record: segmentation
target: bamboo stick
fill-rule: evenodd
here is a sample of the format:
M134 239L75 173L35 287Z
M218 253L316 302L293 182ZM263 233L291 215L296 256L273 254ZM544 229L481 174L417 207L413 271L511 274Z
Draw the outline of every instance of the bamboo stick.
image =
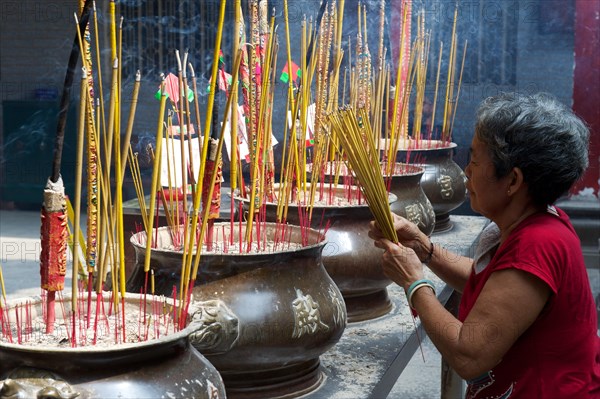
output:
M81 266L85 264L85 258L81 257L81 255L74 252L73 243L75 239L79 240L79 245L82 250L81 252L85 254L86 252L86 239L83 234L83 231L80 230L79 237L75 237L71 234L72 241L69 243L71 252L73 257L80 256L80 266L79 274L82 274L83 270L83 266ZM74 225L74 217L75 211L74 213L73 205L68 197L66 200L67 209L67 213L69 221Z
M253 77L249 82L249 87L247 99L247 111L246 115L247 121L247 135L250 154L251 165L250 176L251 192L250 209L248 215L246 225L246 243L251 241L252 226L255 213L259 208L260 194L259 159L259 146L262 141L262 135L264 132L259 128L257 118L257 102L260 97L260 87L257 83L256 71L260 69L260 63L258 53L259 41L258 10L258 0L249 0L250 18L250 55L249 60L250 68L250 72Z
M199 142L203 134L201 126L202 126L199 108L199 99L197 87L197 80L193 66L190 62L188 64L192 81L192 89L194 94L195 102L195 108L194 106L196 121L197 131L197 135ZM195 187L194 187L192 197L193 199L195 196ZM197 181L194 181L194 186L197 185ZM200 152L203 150L199 147Z

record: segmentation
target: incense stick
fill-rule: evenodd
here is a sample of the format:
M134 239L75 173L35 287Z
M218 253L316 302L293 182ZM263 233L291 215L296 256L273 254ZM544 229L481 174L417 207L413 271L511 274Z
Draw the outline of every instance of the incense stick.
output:
M85 138L86 108L86 79L87 77L85 67L82 70L80 97L80 108L78 129L76 150L75 181L75 187L74 192L75 198L74 213L74 236L78 237L80 229L81 201L82 180L83 166L83 154ZM77 302L78 282L77 273L79 262L79 256L73 257L72 272L72 295L71 302L73 321L73 329L75 329L75 323L78 303ZM73 252L77 254L79 249L79 243L76 239L73 245Z
M212 112L217 84L218 61L218 57L221 44L222 30L224 25L226 1L221 1L218 24L218 28L215 41L215 47L213 53L213 60L210 89L207 105L204 133L204 142L202 148L201 163L193 201L192 224L188 232L196 232L198 220L200 203L202 195L204 180L204 171L208 147L209 131L212 120ZM195 275L191 276L191 255L182 266L181 280L182 284L189 283L195 279ZM193 253L194 239L184 239L188 244L188 248L184 248L190 253ZM189 284L185 284L184 290L180 291L182 298L187 298L189 288ZM202 224L207 223L207 220L202 220ZM233 73L237 74L235 69ZM149 252L146 257L149 257Z
M193 270L190 276L190 284L195 282L198 270L202 248L202 244L207 225L210 206L205 206L202 222L194 263ZM222 125L216 152L217 164L220 160L224 136L225 122ZM235 65L233 72L233 80L234 88L238 84L237 73L242 58L240 50L236 56ZM212 197L217 172L217 168L215 168L210 178L208 199ZM223 118L223 121L226 121L232 107L234 97L230 96L227 101ZM193 239L190 243L190 253L193 253ZM193 220L194 224L198 217L194 217ZM195 231L194 227L191 231Z
M160 156L156 156L154 161L151 184L150 199L148 218L148 227L146 231L146 235L147 239L145 255L144 271L148 272L150 268L152 241L152 230L154 222L154 216L156 204L156 195L159 181L160 163ZM167 95L165 91L164 74L160 90L161 96L156 135L156 153L160 154L162 149L163 127L164 115L166 103Z

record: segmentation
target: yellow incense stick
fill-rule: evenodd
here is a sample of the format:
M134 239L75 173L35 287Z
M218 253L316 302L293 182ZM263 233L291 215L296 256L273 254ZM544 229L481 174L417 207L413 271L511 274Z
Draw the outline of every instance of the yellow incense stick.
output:
M456 98L454 103L458 103L458 102L460 95L463 73L465 61L467 48L467 41L465 41L465 44L463 50L463 54L461 64L461 68L460 72ZM447 139L449 141L453 140L452 139L452 135L455 117L456 115L457 106L455 104L453 111L452 118L450 126L450 130Z
M136 73L132 96L130 103L130 108L126 132L123 143L121 155L121 159L124 160L128 159L127 155L130 150L130 144L133 128L137 106L141 79L141 74L139 70ZM123 162L121 170L121 174L124 175L127 166L127 162Z
M103 94L102 65L100 57L101 52L100 50L98 30L98 19L97 17L95 1L93 3L94 16L94 20L95 42L97 70L97 78L99 91L97 99L100 111L100 115L98 118L97 126L99 130L101 125L103 129L103 137L106 137L106 123L100 124L100 121L105 122L105 118L104 101Z
M123 223L123 177L121 161L121 140L120 129L116 130L114 137L115 171L115 179L116 183L115 192L115 205L117 237L118 248L116 249L117 253L114 258L119 260L119 266L118 268L120 281L119 290L122 298L125 296L125 285L126 281L125 266L125 243Z
M442 134L442 141L447 141L449 133L448 131L449 127L449 119L452 113L454 77L456 45L456 31L458 7L458 2L455 8L451 38L450 52L448 66L446 93L443 121Z
M73 222L74 226L73 237L78 237L80 233L81 200L83 165L83 156L85 137L86 111L86 105L87 87L86 83L87 75L85 68L82 68L82 72L80 96L80 107L77 139L76 152L75 177L75 186L74 193L75 197L74 216ZM72 266L72 294L71 303L73 314L75 314L78 307L77 299L78 285L77 273L79 266L79 256L74 256ZM76 255L79 250L79 241L75 240L73 246L73 251Z
M187 247L183 249L192 255L196 242L196 236L199 212L200 204L202 193L205 166L208 147L208 140L210 124L212 121L212 108L214 104L214 94L216 90L216 76L218 63L214 61L213 65L211 85L207 107L204 144L202 150L201 166L196 186L191 223L192 223L189 232L193 233L193 239L186 239ZM185 285L181 291L181 297L186 299L189 286L189 281L194 280L197 272L197 264L199 264L199 258L197 258L194 268L196 271L192 275L192 256L188 256L185 263L182 263L181 282ZM214 60L218 60L218 50L220 47L223 23L225 15L225 1L221 1L221 6L219 20L219 28L215 45ZM241 61L241 49L237 56L232 74L232 80L234 84L234 90L236 90L237 80L239 68ZM204 231L205 231L208 220L203 218L202 223ZM200 248L203 237L201 235L198 242ZM208 198L212 198L212 194Z
M74 211L73 206L69 198L67 196L66 200L67 208L67 214L68 218L74 227ZM86 241L82 230L80 229L79 235L77 239L79 241L79 245L83 253L86 253ZM80 256L74 252L74 248L72 242L75 242L75 238L72 234L71 242L70 244L73 257Z
M196 189L193 208L195 212L199 208L203 183L204 173L207 153L210 128L212 123L214 100L217 88L217 79L219 52L221 47L222 33L224 24L226 5L226 0L221 0L220 9L213 53L213 61L210 84L210 90L207 103L206 112L205 126L203 131L204 135L201 158L200 170L198 176L198 181L196 185ZM195 217L191 222L196 223Z
M399 118L398 111L399 98L402 94L402 72L405 59L404 54L406 46L406 42L409 38L407 39L405 34L406 30L405 28L408 16L408 8L404 2L402 24L402 29L400 41L396 75L394 97L392 113L392 123L390 131L390 142L394 144L397 140L395 136L399 136L398 131ZM390 146L387 158L388 160L395 159L395 154L392 150L391 144Z
M86 263L88 267L88 272L91 274L96 266L97 259L98 227L98 200L97 196L98 178L96 165L98 161L97 155L98 153L97 136L94 124L93 93L93 87L92 64L90 49L90 44L88 40L83 40L79 29L77 29L77 36L81 50L82 65L86 68L87 73L86 86L87 92L85 98L86 103L87 155L86 163L87 167L87 235L86 258ZM89 22L86 28L86 35L89 35ZM83 2L81 2L80 9L83 9ZM76 22L78 26L78 18L75 16Z
M202 251L202 244L206 231L208 223L210 208L211 207L207 204L204 209L204 213L202 218L202 222L194 264L193 270L191 274L191 279L195 281L199 266L200 259ZM219 164L221 160L221 154L224 138L225 123L223 123L221 127L216 153L215 167L214 168L211 175L209 184L210 184L207 198L212 198ZM234 90L238 83L237 73L241 62L242 55L240 50L236 56L235 64L232 77L234 88ZM233 102L233 96L229 96L227 100L223 117L223 121L226 121L231 110Z
M238 100L238 90L234 90L229 94L233 96L234 109L230 118L231 123L230 128L231 139L230 146L230 187L232 195L235 193L237 187L238 161L238 140L237 136L238 112L237 108ZM234 17L233 40L232 54L237 54L239 50L240 44L241 12L241 0L234 0Z
M439 83L441 71L441 67L443 48L443 42L440 42L440 46L439 50L437 70L435 87L433 103L432 108L431 129L434 129L435 125L435 121L437 105L438 96L439 88Z
M148 226L147 217L148 217L147 213L146 204L142 181L141 172L139 165L137 152L134 154L130 146L129 149L129 165L135 189L143 225L144 231L146 231Z
M1 299L2 297L4 300L5 305L6 303L6 292L3 275L2 272L2 266L0 263L0 287L2 291Z
M157 155L154 160L153 170L151 183L150 200L148 218L148 227L146 231L147 242L146 243L144 270L146 272L150 271L150 266L153 231L153 227L156 202L156 194L158 190L158 186L160 175L160 154L162 149L163 127L164 117L167 95L165 89L164 76L163 78L160 91L161 95L155 143L156 141L156 153Z

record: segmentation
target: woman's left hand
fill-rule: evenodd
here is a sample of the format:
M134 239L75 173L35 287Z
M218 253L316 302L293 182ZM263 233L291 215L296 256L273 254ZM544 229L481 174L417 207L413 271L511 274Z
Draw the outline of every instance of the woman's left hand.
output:
M424 278L423 266L413 249L406 247L401 244L396 244L384 238L374 241L375 245L385 251L382 257L382 264L385 275L397 284L407 290L411 283L420 279Z

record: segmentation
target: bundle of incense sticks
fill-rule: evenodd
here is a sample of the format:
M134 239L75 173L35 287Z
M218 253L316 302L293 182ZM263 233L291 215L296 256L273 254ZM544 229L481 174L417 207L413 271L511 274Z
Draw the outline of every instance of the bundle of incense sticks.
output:
M394 243L398 243L397 235L393 225L393 219L389 205L389 196L384 181L378 157L377 150L371 129L368 114L364 109L355 113L352 107L346 106L328 114L327 119L330 125L332 140L340 145L346 155L345 159L349 168L354 172L370 209L384 236Z

